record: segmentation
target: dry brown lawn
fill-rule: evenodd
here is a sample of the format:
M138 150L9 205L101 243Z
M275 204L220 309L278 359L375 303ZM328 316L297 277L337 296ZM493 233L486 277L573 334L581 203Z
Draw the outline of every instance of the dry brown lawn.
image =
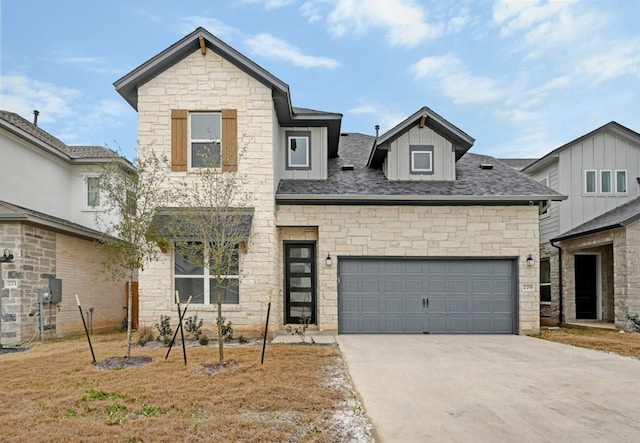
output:
M164 359L167 347L133 347L132 357L149 356L154 360L144 366L101 370L93 365L86 336L32 344L30 350L0 355L0 391L3 397L0 412L0 442L67 442L72 441L95 442L299 442L371 442L369 425L355 396L337 345L268 345L264 365L260 365L261 345L226 346L225 355L230 364L213 375L210 366L217 361L217 346L187 347L188 365L184 365L181 346L174 348L168 360ZM125 354L124 334L95 335L92 339L98 362Z
M636 333L620 333L619 331L593 328L563 328L559 329L543 329L537 337L547 340L614 353L625 356L640 358L640 334Z

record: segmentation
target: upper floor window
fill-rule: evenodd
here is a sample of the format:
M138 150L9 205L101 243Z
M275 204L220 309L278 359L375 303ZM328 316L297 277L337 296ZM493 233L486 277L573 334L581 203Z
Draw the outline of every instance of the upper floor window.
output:
M286 134L287 152L286 169L296 169L307 170L311 168L311 136L309 131L287 131Z
M596 171L594 170L586 170L585 173L585 192L588 193L596 193Z
M433 174L434 171L433 166L433 145L410 145L410 174Z
M618 170L614 173L616 174L616 192L619 193L625 193L627 192L626 171L624 170Z
M99 177L95 176L86 177L86 204L88 207L95 208L100 206L100 190Z
M600 173L601 185L600 183L601 189L601 193L608 193L612 192L612 182L611 171L609 170L601 170Z
M618 170L614 171L608 170L584 170L584 194L594 194L598 193L603 194L626 193L627 185L627 171L623 170Z
M190 113L189 138L190 142L189 146L190 152L190 168L218 168L221 166L222 134L221 113L202 113Z

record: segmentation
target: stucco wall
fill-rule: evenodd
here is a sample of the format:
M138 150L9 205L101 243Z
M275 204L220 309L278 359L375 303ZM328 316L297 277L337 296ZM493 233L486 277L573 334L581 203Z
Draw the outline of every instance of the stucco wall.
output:
M351 256L448 257L510 257L519 259L519 285L533 285L534 291L519 291L519 332L524 333L539 330L539 295L538 280L539 266L527 267L526 257L531 253L535 258L538 247L538 218L537 207L495 207L485 206L425 207L391 206L366 207L356 206L290 206L278 205L277 210L277 224L284 227L305 226L318 226L318 256L323 257L329 254L335 258ZM318 269L318 325L320 330L336 330L338 322L337 301L337 265L328 267L321 260Z

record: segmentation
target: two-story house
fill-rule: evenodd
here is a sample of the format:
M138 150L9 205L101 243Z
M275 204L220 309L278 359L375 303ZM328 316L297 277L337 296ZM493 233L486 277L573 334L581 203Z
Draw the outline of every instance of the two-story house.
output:
M640 216L640 190L637 182L640 175L640 134L613 121L554 150L523 168L523 172L560 193L568 196L568 201L545 204L540 219L541 292L542 312L544 317L565 322L596 321L614 324L618 328L625 329L629 327L627 316L640 313L640 224L636 223Z
M115 281L106 275L101 264L109 252L97 242L101 235L96 224L95 213L101 210L101 198L98 180L102 164L118 157L114 151L98 146L69 146L37 126L37 120L30 122L12 112L0 111L0 162L2 169L0 176L0 257L13 257L10 262L5 258L0 258L0 281L2 281L0 301L0 341L5 345L24 343L34 338L58 337L83 332L83 324L78 311L75 294L79 295L93 331L116 329L120 327L123 317L125 279Z
M199 28L115 82L115 88L138 113L140 150L153 150L173 160L170 185L199 171L194 155L199 148L197 134L203 120L207 120L220 145L223 172L250 174L254 198L246 249L240 247L239 294L225 302L224 314L240 333L263 331L268 302L272 302L271 328L278 329L309 316L313 329L346 333L524 333L539 329L538 252L538 203L564 198L545 186L490 157L468 153L475 139L425 106L384 134L373 136L341 132L342 115L291 106L289 86L205 30ZM152 324L174 312L174 292L183 278L202 279L200 286L207 293L211 276L206 268L185 276L181 256L169 248L159 261L149 264L139 276L141 323ZM181 294L201 301L191 305L190 311L212 321L215 306L205 294ZM245 146L245 156L238 162L238 144Z

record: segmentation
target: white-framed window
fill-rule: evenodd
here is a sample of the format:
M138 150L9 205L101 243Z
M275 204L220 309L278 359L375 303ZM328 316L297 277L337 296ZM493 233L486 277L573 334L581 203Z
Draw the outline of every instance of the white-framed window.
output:
M215 274L212 273L208 267L203 267L191 263L188 256L182 253L174 246L174 284L175 290L179 292L181 299L186 299L191 295L193 304L217 304L217 286ZM231 274L223 275L222 290L222 302L225 304L239 304L239 251L236 247L234 262L236 265Z
M548 215L549 214L549 210L548 203L546 202L541 202L539 203L540 211L540 216ZM540 185L541 184L548 187L549 185L549 181L548 177L545 177L539 180Z
M540 260L540 303L551 303L551 282L550 261L548 258Z
M217 112L190 112L189 117L189 169L214 168L221 168L222 142L222 120L221 113Z
M625 170L616 170L615 173L616 189L616 193L626 193L627 191L627 171Z
M89 208L96 209L101 207L101 202L100 181L98 176L85 176L85 206Z
M600 192L603 193L611 193L612 191L612 174L610 170L601 170L600 173Z
M307 170L311 168L311 133L307 131L287 131L286 134L287 152L286 169L291 170Z
M434 170L433 165L433 146L429 145L412 145L410 148L410 174L433 174Z
M596 170L585 170L585 182L584 180L585 186L585 193L589 194L592 193L596 193L597 191L597 179Z

